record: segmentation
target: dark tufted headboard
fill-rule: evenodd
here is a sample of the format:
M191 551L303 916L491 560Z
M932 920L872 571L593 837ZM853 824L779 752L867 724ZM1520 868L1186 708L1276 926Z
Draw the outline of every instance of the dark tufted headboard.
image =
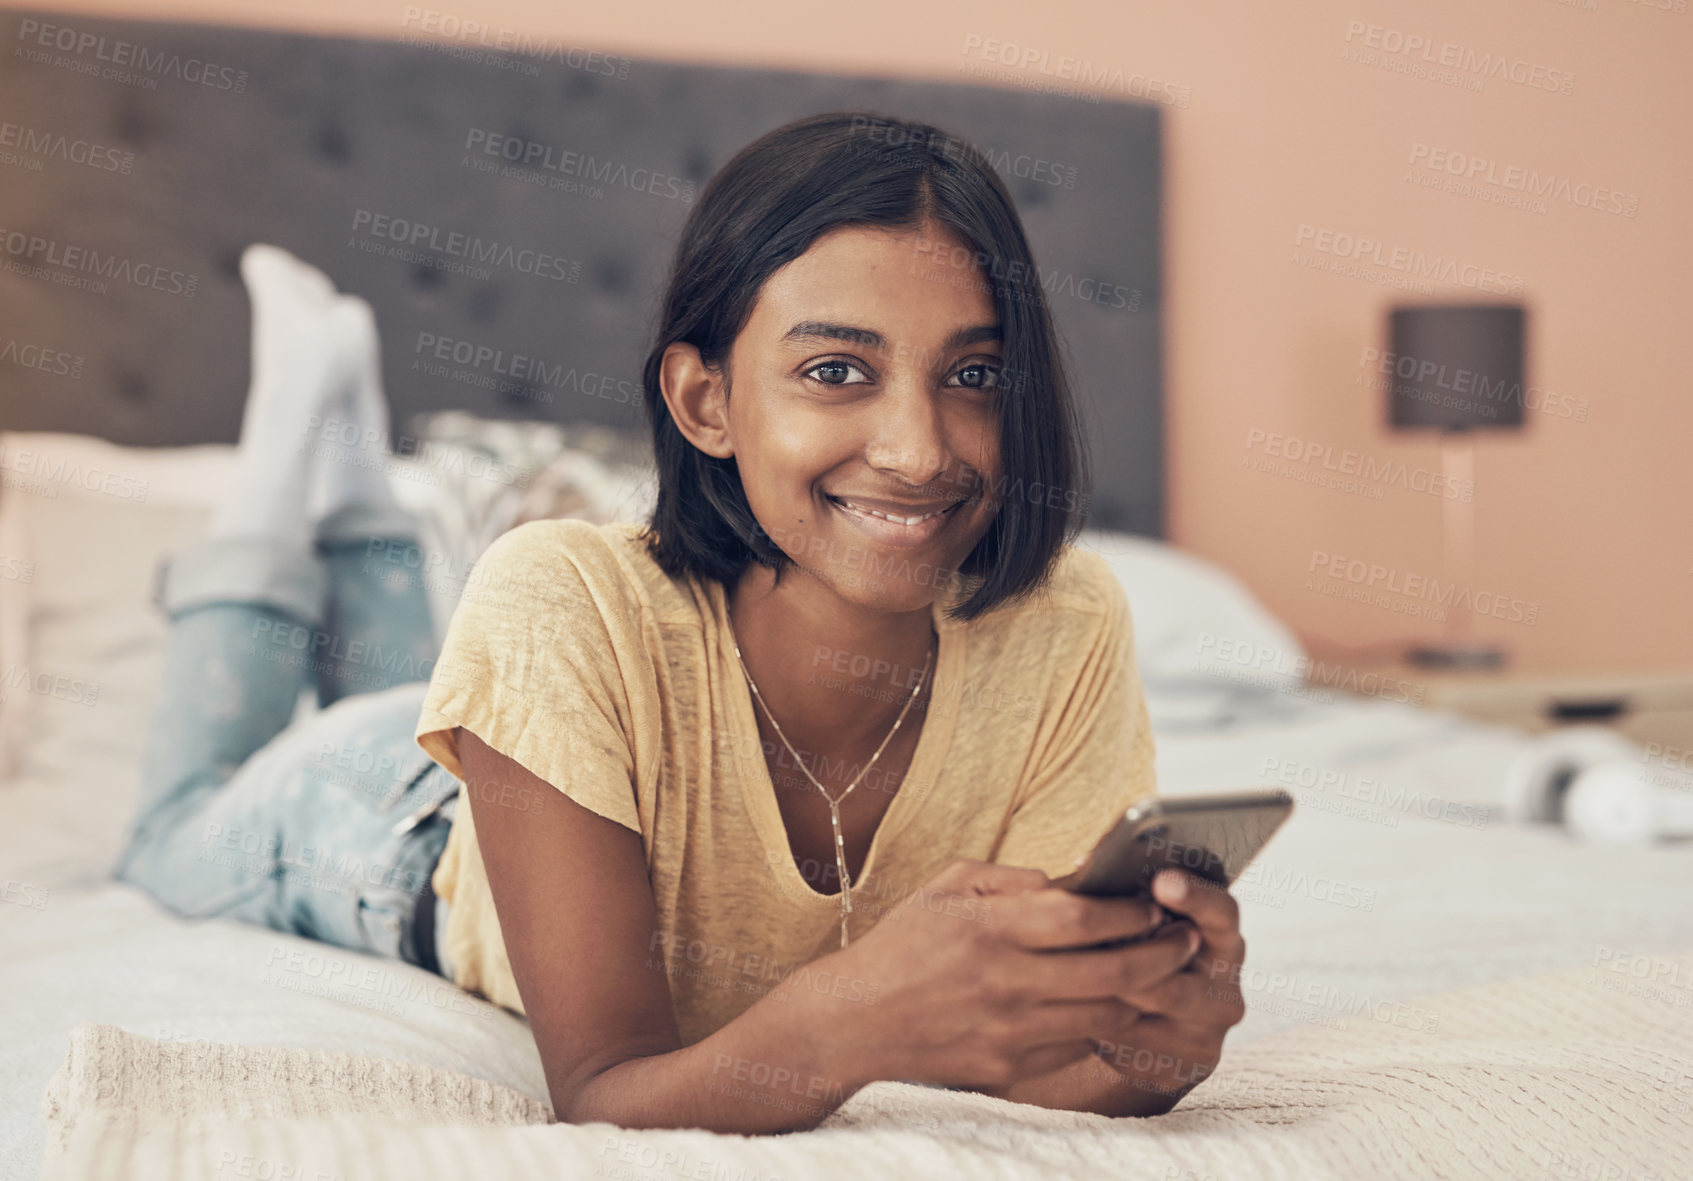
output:
M1019 205L1078 379L1096 470L1090 524L1163 535L1159 114L1155 105L1088 101L1019 89L632 60L553 41L522 57L418 28L397 28L395 41L333 39L229 28L0 10L0 429L76 431L134 445L234 441L249 371L249 307L236 265L243 247L258 239L288 248L373 304L384 341L384 383L400 429L417 412L457 407L492 416L639 426L639 370L668 262L693 194L740 146L805 113L846 108L924 119L974 142L994 159ZM518 175L490 147L531 161Z

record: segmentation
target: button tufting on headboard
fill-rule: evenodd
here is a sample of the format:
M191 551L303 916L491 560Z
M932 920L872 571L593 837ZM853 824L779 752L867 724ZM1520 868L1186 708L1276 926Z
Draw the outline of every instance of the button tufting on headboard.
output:
M615 257L596 259L590 266L595 288L599 291L616 294L627 293L630 287L630 277L627 260Z
M216 269L220 277L226 281L235 284L241 284L240 259L246 244L232 244L221 249L217 254Z
M126 401L134 403L145 403L151 399L151 389L147 378L141 374L127 370L120 370L117 374L114 384L119 396Z
M235 439L248 380L250 311L237 268L245 245L262 240L291 251L373 305L382 334L384 383L399 432L415 413L458 407L485 414L636 425L643 354L680 229L709 176L750 140L792 118L829 109L868 110L924 119L983 147L1019 204L1074 370L1095 456L1094 524L1162 532L1159 109L1149 104L1083 101L1013 88L569 55L523 60L446 43L417 45L210 26L12 12L0 14L0 38L15 42L20 21L32 17L209 66L202 82L158 72L143 87L99 76L93 54L63 53L76 69L10 54L0 75L0 108L15 123L104 145L128 167L106 170L51 157L0 178L0 228L51 240L52 250L0 242L0 337L81 357L75 379L0 361L0 429L79 431L127 443L176 444ZM61 261L73 247L123 266L125 277L91 275ZM489 260L493 245L562 261L553 272ZM523 169L490 142L551 163ZM565 378L511 371L519 356Z
M499 312L504 292L504 288L494 284L486 284L471 290L466 301L466 310L471 319L480 324L487 324L495 321Z
M333 122L325 122L320 128L317 139L318 152L325 158L339 163L345 163L351 159L351 148L344 128Z
M137 99L127 94L117 98L115 117L112 122L116 139L129 148L140 150L150 138L149 118Z

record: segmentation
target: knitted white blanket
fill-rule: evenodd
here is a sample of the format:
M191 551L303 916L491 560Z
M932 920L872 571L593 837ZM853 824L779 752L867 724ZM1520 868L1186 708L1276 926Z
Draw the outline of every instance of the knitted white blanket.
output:
M1226 1178L1541 1177L1646 1181L1693 1177L1693 955L1610 957L1600 950L1592 967L1438 994L1411 1004L1323 994L1292 979L1267 991L1320 1013L1323 1020L1231 1048L1218 1072L1164 1118L1116 1120L889 1082L862 1089L815 1132L745 1138L698 1131L625 1131L607 1124L549 1125L547 1108L506 1088L451 1072L379 1059L275 1047L163 1043L104 1025L79 1025L42 1105L48 1125L43 1181L231 1181L333 1181L385 1177L422 1181L599 1177L644 1181L846 1178L1125 1177L1189 1181Z

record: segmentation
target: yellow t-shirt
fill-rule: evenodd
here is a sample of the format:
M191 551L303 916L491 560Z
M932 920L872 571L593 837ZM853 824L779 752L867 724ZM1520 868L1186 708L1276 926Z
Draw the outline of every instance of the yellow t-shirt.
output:
M669 578L648 553L638 525L548 518L529 522L500 535L477 562L444 639L415 734L424 751L462 780L453 728L462 725L576 802L642 835L659 923L651 954L664 957L682 1043L691 1045L731 1021L789 972L840 946L840 896L813 891L794 860L765 758L750 693L727 626L725 588L713 579ZM942 609L963 592L955 582L933 608L939 643L930 701L910 766L880 824L853 892L849 936L855 939L958 856L1029 867L1062 877L1129 805L1154 791L1154 747L1133 654L1129 608L1121 585L1100 556L1070 547L1063 552L1047 590L966 623L946 619ZM522 1013L466 801L460 805L432 886L451 907L444 941L458 984ZM818 676L834 677L829 637L818 636Z

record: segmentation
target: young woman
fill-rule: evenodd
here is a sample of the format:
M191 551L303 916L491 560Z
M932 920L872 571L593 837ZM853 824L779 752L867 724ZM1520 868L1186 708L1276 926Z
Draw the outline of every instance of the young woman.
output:
M1123 590L1100 559L1072 547L1086 488L1068 385L1033 261L1010 196L976 152L934 127L844 112L798 120L745 147L706 187L684 230L644 377L660 486L647 526L535 520L501 535L475 565L414 718L417 746L435 760L380 810L316 800L325 813L357 812L346 838L414 871L440 853L428 888L364 902L336 925L276 896L242 916L436 965L459 984L529 1017L559 1119L753 1133L810 1127L866 1082L897 1079L982 1091L1042 1105L1123 1115L1162 1113L1215 1067L1226 1030L1241 1019L1239 915L1229 895L1172 870L1155 882L1156 902L1086 899L1053 886L1130 803L1153 792L1152 747ZM235 772L236 783L161 790L151 843L196 843L170 834L224 805L261 754ZM394 736L369 718L313 740L328 749Z

